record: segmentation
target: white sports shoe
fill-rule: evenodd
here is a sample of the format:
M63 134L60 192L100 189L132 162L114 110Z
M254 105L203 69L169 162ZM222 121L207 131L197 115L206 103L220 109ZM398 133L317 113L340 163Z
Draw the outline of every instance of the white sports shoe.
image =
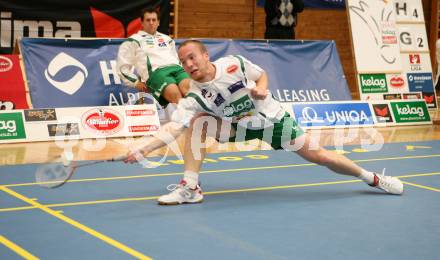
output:
M171 192L158 198L158 203L161 205L173 205L184 204L199 203L203 202L203 196L201 188L198 184L195 189L192 189L187 186L185 181L181 180L180 184L174 184L168 185L167 189Z
M381 189L388 193L393 194L399 195L403 193L404 189L403 184L398 178L390 176L386 176L384 175L385 171L385 169L384 169L381 175L374 174L374 183L369 185L376 188Z

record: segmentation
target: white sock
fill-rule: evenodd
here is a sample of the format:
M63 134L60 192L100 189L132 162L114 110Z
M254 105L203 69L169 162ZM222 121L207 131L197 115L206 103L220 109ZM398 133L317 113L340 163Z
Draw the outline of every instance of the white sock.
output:
M184 178L183 178L187 184L187 186L191 189L195 189L197 187L198 183L199 173L191 171L184 171Z
M364 169L362 169L362 171L360 175L359 174L359 178L368 184L373 184L374 182L374 173L372 172L370 172Z

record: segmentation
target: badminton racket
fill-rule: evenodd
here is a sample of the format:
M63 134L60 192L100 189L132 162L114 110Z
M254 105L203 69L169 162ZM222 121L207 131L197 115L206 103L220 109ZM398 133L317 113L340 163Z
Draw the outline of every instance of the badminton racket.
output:
M71 161L66 159L60 161L61 157L54 158L54 162L48 163L38 167L35 173L35 179L38 185L50 189L61 187L63 185L71 179L77 169L81 167L89 166L106 162L114 162L126 160L127 156L118 156L110 159L80 163L75 161ZM55 160L59 160L56 163Z

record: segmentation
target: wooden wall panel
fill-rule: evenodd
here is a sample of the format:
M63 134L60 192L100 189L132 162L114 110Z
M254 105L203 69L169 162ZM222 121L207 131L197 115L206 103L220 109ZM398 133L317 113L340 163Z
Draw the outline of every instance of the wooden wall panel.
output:
M207 37L212 38L230 38L249 39L253 38L254 14L254 0L224 0L220 1L212 0L179 0L179 38L203 38Z
M311 9L309 10L305 10L301 15L298 25L296 29L297 39L326 40L335 40L336 45L346 78L351 92L354 99L359 99L359 93L356 81L356 76L354 66L354 62L350 38L348 20L346 10L315 10ZM318 17L321 19L316 19Z

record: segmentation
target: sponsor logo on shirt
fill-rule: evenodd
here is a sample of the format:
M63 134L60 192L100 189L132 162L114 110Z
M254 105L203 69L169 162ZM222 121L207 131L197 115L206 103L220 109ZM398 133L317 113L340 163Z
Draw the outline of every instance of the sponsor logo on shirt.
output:
M167 45L163 38L159 38L158 41L158 46L161 47L166 47Z
M221 94L218 94L215 100L214 101L215 105L218 107L225 102L225 100L222 96Z
M227 70L226 68L227 73L231 74L235 72L236 70L237 72L238 66L234 64L235 65L231 65L227 67Z
M239 81L235 83L228 87L228 89L232 95L234 93L240 89L245 87L242 81Z
M214 95L215 94L211 91L206 89L202 89L201 92L202 96L206 99L211 99Z
M252 101L247 94L241 98L231 103L223 109L223 113L226 117L230 117L237 116L243 113L248 112L253 109L255 108L255 107Z

